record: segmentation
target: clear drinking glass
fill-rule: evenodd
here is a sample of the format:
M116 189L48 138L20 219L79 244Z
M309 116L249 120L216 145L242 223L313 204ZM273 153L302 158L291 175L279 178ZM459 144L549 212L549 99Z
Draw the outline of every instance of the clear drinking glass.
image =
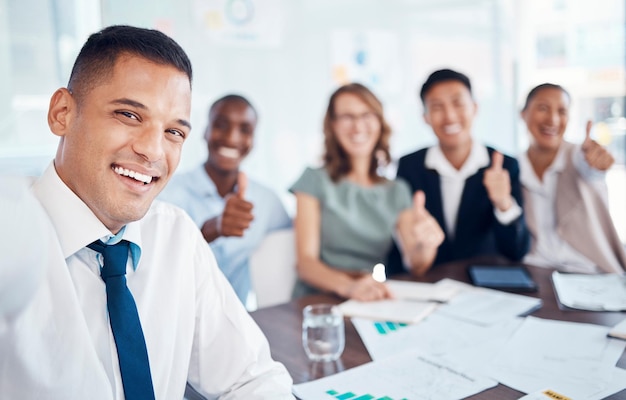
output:
M331 304L316 304L307 306L303 309L302 340L304 349L308 357L312 361L333 361L338 359L344 350L345 342L345 332L343 316L338 307Z

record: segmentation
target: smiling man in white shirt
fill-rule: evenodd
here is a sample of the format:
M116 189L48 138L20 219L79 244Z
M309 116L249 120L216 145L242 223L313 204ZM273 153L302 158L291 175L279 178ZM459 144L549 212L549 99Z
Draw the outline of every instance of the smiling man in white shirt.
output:
M187 384L205 398L291 399L291 379L283 366L271 359L268 343L218 268L209 247L192 221L182 210L154 200L177 168L184 140L190 132L191 65L184 51L172 40L158 31L115 25L90 36L77 58L67 87L53 93L47 119L52 132L61 138L55 159L31 188L52 223L42 275L29 300L9 319L3 318L0 331L0 398L7 399L182 399ZM134 300L145 340L153 393L136 396L128 393L119 355L120 339L111 328L107 311L108 289L101 277L102 255L86 246L99 239L103 243L122 240L130 242L125 279ZM15 242L16 247L25 248L39 244Z

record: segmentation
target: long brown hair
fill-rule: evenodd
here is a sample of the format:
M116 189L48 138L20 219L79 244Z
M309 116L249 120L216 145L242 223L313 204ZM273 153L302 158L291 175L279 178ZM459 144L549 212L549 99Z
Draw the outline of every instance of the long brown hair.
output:
M352 167L350 159L337 140L336 135L332 128L332 123L335 118L335 103L337 98L342 94L347 93L355 95L365 103L379 119L381 126L381 133L377 143L371 155L369 174L370 178L374 181L379 181L383 179L377 172L378 168L387 165L391 159L389 148L389 141L391 133L391 129L384 117L382 104L378 99L368 88L361 84L357 83L351 83L340 87L331 95L325 117L323 126L325 138L325 152L323 158L324 164L332 180L336 182L351 171Z

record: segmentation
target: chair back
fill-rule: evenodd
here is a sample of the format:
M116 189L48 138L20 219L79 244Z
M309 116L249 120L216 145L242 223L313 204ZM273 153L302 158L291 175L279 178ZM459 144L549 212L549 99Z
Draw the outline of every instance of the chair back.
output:
M248 302L247 308L251 311L257 308L267 307L289 301L297 278L295 242L294 232L292 228L270 232L251 256L249 265L253 292L256 298L256 305L254 299Z

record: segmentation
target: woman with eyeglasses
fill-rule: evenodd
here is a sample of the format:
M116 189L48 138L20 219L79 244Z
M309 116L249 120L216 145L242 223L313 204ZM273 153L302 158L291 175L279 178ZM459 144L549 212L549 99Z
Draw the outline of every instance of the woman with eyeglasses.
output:
M414 231L418 207L412 207L410 187L402 180L389 180L378 173L390 161L389 142L391 130L384 117L382 104L370 90L361 84L353 83L340 87L331 95L324 120L325 149L322 168L307 168L290 190L296 195L297 210L294 223L296 238L298 281L294 290L294 297L317 292L332 292L342 297L364 301L384 299L392 296L386 285L372 278L374 264L384 262L395 236L399 238L401 248L413 250L404 255L408 261L429 255L416 242ZM418 222L425 225L429 240L439 244L444 237L438 225L429 215L422 215Z

